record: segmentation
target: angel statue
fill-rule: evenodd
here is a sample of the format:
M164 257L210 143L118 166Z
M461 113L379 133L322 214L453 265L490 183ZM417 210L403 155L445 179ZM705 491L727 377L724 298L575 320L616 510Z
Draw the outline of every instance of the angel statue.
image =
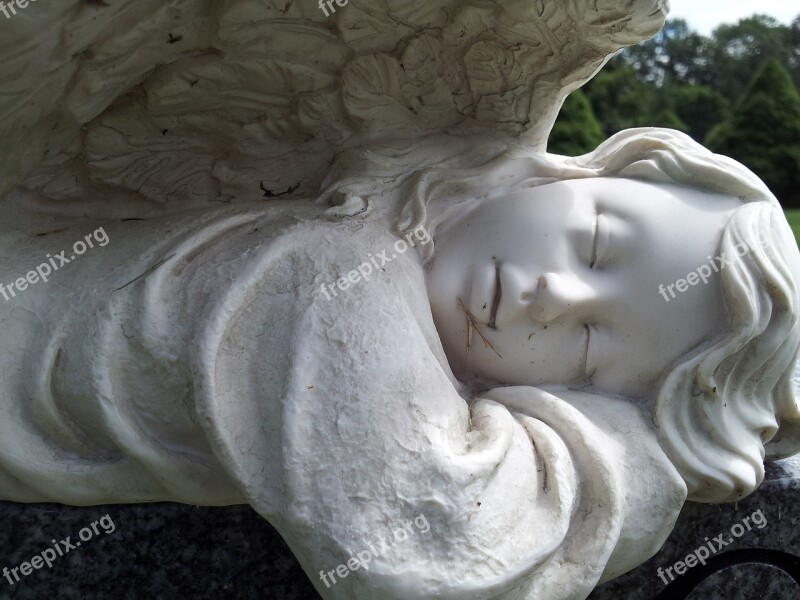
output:
M663 24L668 5L650 0L348 1L326 16L314 0L86 2L37 3L2 25L4 136L0 174L5 216L0 227L0 328L3 393L0 399L0 495L5 501L86 505L164 501L209 505L250 504L282 534L321 596L326 599L564 600L586 598L597 585L627 572L654 555L666 540L685 501L733 502L756 490L764 476L764 462L800 452L800 406L791 380L800 347L800 253L776 199L753 172L672 130L640 129L621 132L584 157L547 154L546 138L565 95L587 81L617 49L653 36Z

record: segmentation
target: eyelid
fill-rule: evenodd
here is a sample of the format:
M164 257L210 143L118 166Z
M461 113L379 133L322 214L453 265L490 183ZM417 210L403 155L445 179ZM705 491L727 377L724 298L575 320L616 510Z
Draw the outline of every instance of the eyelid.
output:
M589 371L589 353L591 341L596 334L595 326L585 322L583 325L585 333L585 337L584 348L581 359L581 370L584 375L585 376L590 379L598 372L596 367Z
M598 213L596 217L591 260L590 265L592 269L602 264L607 255L609 236L609 230L606 216L602 213Z
M583 325L585 335L584 336L584 347L581 356L581 363L580 370L582 374L586 375L588 372L588 361L589 347L591 335L591 331L590 327L586 322Z

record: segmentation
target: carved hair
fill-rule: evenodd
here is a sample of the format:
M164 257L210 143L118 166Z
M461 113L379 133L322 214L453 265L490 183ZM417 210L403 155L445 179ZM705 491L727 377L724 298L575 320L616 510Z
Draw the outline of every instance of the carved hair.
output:
M690 355L668 373L657 396L656 415L664 448L689 487L689 498L696 501L717 502L736 500L752 492L763 480L765 454L774 460L800 451L800 409L792 381L800 344L800 312L798 288L800 281L800 253L777 200L754 174L736 161L709 152L686 136L670 130L629 130L608 140L592 154L573 161L596 171L598 176L613 175L666 183L685 184L739 198L743 205L734 211L723 231L720 249L732 263L720 272L724 303L730 326L721 337Z

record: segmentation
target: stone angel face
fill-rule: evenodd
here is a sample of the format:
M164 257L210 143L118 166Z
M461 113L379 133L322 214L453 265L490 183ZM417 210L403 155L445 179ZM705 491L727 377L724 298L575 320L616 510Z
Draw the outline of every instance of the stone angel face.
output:
M652 393L666 367L725 327L720 278L706 275L704 283L675 298L669 296L669 287L709 261L708 256L716 253L722 228L738 203L737 199L677 187L609 177L601 180L572 180L524 190L472 209L441 233L428 278L433 313L447 352L462 373L469 372L508 383L535 386L550 384L587 385L632 397L645 397ZM482 343L475 329L492 344Z

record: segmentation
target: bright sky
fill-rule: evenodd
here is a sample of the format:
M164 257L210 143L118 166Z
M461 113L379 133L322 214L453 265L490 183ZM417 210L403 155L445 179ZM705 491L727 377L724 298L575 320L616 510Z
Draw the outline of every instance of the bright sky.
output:
M800 12L800 1L792 0L671 0L672 9L670 16L686 19L690 26L701 33L707 35L717 26L724 23L734 23L742 18L750 16L756 12L769 15L784 23L789 24Z

